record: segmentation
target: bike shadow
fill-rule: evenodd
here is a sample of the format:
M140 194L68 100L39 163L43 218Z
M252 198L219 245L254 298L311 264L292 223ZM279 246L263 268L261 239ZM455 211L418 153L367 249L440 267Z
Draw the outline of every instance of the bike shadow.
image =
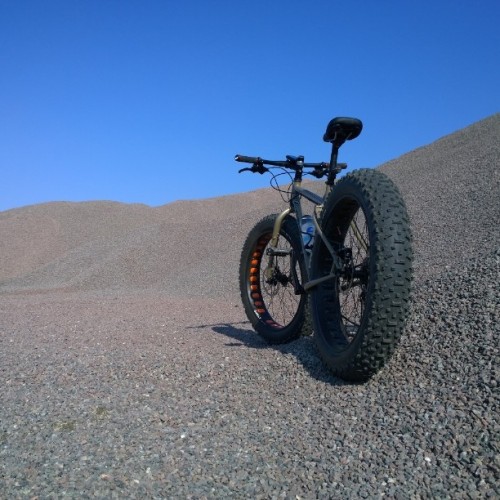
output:
M318 354L312 337L301 337L294 341L284 344L271 345L266 342L251 328L245 328L244 325L250 325L250 322L240 322L238 323L224 323L208 325L201 325L191 328L205 328L210 327L213 332L227 337L232 340L224 345L228 347L244 347L252 349L258 349L267 350L272 349L283 354L292 354L297 360L312 377L319 381L336 386L355 385L332 375L324 365Z

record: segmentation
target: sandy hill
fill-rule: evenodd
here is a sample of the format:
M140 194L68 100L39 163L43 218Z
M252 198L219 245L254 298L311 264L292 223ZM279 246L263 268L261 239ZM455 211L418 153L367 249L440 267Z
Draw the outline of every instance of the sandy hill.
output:
M181 201L154 208L143 205L108 202L89 202L79 203L57 202L19 208L0 213L0 291L61 289L74 290L103 289L157 289L178 294L219 296L234 293L237 289L237 266L242 243L249 229L262 215L279 211L283 204L278 194L269 188L243 194L196 201ZM416 273L418 278L441 272L444 266L455 266L465 259L486 253L498 246L500 210L499 195L500 113L488 118L383 165L379 168L392 177L402 191L411 214L417 258Z

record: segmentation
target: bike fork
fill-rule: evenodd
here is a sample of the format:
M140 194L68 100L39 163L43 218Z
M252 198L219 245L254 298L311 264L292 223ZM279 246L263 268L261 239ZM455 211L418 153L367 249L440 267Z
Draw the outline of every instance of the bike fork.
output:
M274 258L277 256L282 256L289 255L290 259L290 267L292 275L294 287L294 294L299 295L305 293L303 286L299 281L298 275L296 269L297 261L297 257L293 249L289 252L284 253L277 248L280 233L283 222L288 215L292 212L292 208L288 208L278 215L274 224L272 237L270 241L270 247L267 251L269 255L269 260L267 269L269 270L274 268Z
M291 213L291 208L287 208L287 209L282 212L282 213L278 215L274 224L273 233L270 244L272 248L276 248L278 243L279 236L284 219Z

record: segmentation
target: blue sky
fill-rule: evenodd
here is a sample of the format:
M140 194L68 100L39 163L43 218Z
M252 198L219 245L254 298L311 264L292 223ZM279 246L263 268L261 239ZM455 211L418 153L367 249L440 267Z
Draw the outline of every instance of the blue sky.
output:
M257 175L237 175L236 153L280 159L286 154L303 154L309 162L329 159L329 146L321 141L328 121L335 116L355 116L364 120L362 136L342 147L340 159L357 168L375 166L500 111L500 2L496 0L406 0L294 1L180 0L0 0L0 210L49 201L109 200L160 205L179 199L206 198L268 186L268 179Z

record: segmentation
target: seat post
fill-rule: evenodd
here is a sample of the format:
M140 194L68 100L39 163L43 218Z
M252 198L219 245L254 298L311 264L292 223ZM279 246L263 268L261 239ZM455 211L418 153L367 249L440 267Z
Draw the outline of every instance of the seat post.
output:
M336 177L337 163L339 147L334 141L332 144L332 148L328 177L326 183L328 185L333 185Z

